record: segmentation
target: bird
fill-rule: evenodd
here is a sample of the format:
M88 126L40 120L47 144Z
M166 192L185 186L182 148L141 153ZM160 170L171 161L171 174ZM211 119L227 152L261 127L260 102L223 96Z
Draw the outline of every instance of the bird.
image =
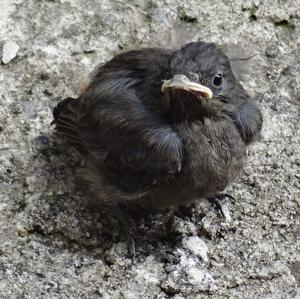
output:
M240 173L245 163L247 145L256 140L262 129L263 119L261 110L235 77L229 59L218 45L208 42L199 41L186 44L177 49L145 48L123 52L96 67L86 88L77 98L68 97L58 103L53 111L53 115L56 132L65 139L68 146L75 147L85 161L85 166L80 172L99 203L108 204L123 203L156 208L187 205L203 198L218 198Z

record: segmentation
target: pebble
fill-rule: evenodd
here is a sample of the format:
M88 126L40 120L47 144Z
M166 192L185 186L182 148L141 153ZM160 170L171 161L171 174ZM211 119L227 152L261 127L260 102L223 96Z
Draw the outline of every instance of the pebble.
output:
M202 239L197 236L193 236L191 237L187 237L183 239L182 243L184 248L188 249L190 252L199 257L205 262L208 262L208 248L206 244Z
M35 138L35 141L37 145L41 146L45 146L49 145L50 141L48 137L42 134L41 134Z
M18 236L23 238L28 237L28 232L27 228L22 225L17 225L17 232Z
M6 41L3 47L2 54L2 62L3 64L7 64L13 60L17 55L18 51L19 51L20 47L16 42L10 41Z

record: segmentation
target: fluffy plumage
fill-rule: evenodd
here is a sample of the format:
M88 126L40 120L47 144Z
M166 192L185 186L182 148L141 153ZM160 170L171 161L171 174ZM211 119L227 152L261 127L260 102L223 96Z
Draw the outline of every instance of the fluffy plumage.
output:
M188 44L178 50L168 50L157 48L137 50L121 54L97 68L87 89L76 99L68 98L59 103L53 113L57 131L61 135L65 137L69 145L76 147L88 163L82 174L102 202L132 201L143 204L152 204L159 206L182 204L203 197L210 197L223 190L236 176L242 168L245 156L245 146L260 132L262 124L261 112L236 79L231 69L229 59L212 43L197 42ZM176 75L191 81L194 85L209 88L213 95L211 99L203 93L185 87L183 88L171 84L162 92L162 84L168 80L172 83Z

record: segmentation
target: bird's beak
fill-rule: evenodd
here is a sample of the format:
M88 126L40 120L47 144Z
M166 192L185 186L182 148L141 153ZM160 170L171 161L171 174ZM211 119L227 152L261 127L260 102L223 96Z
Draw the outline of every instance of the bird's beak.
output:
M213 93L210 88L207 87L198 83L190 81L185 75L175 75L172 79L168 80L165 80L161 88L162 93L165 93L165 91L171 88L172 89L177 89L189 91L194 91L198 92L203 96L209 99L213 98Z

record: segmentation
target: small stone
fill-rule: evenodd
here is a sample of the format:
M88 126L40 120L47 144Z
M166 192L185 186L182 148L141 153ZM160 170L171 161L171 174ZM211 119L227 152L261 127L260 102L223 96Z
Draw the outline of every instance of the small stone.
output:
M165 281L160 285L160 286L163 291L167 294L169 295L173 295L179 293L180 291L180 289L179 284L173 281L169 280Z
M17 232L18 236L22 237L23 238L27 237L28 236L28 232L26 228L24 226L20 225L18 225L17 228Z
M267 47L265 51L265 55L269 58L275 58L278 54L279 50L277 46L273 45L268 47Z
M109 249L104 252L104 260L107 265L111 265L115 264L121 267L125 266L125 263L123 259L124 252L126 252L127 248L126 249L126 244L122 243L119 243L115 244Z
M12 41L6 41L3 47L2 54L2 62L3 64L7 64L13 60L17 55L18 52L20 48L20 46L16 43Z
M171 230L175 233L179 235L195 235L196 233L196 226L192 222L186 221L183 220L177 217L174 217L173 220L171 227Z
M200 269L196 267L191 267L186 270L186 273L189 284L193 285L196 289L200 290L204 290L215 291L216 289L215 281L211 274L204 270L205 269Z
M104 254L104 260L106 264L111 265L115 264L117 259L117 258L111 250L107 250Z
M76 268L81 268L82 266L82 264L80 260L75 260L73 263L73 264L75 267Z
M184 248L188 249L190 252L197 256L201 257L201 258L204 262L208 262L208 255L207 257L208 252L208 248L206 244L202 239L197 236L190 236L192 237L187 237L183 239L182 243Z
M36 144L42 146L50 145L49 144L50 141L48 137L42 134L38 136L35 139Z
M201 270L195 267L191 267L193 268L186 269L188 270L186 271L189 278L189 282L194 285L200 284L204 280L205 276L204 272Z

